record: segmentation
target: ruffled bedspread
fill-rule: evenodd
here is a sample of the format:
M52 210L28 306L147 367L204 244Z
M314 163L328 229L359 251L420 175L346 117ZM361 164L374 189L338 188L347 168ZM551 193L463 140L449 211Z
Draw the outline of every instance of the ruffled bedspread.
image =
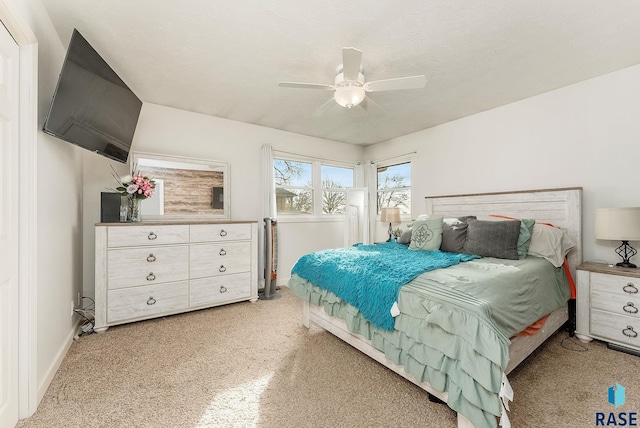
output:
M476 428L495 428L501 413L500 393L503 373L509 358L508 352L509 340L491 321L491 308L485 303L471 296L462 294L452 295L448 287L435 283L426 285L410 283L401 288L398 297L398 304L401 313L396 317L395 330L391 331L376 328L355 308L329 291L325 290L294 274L288 284L296 295L312 304L321 306L328 315L344 319L349 330L371 341L373 347L383 352L390 361L401 366L419 382L428 382L434 389L448 393L447 405L468 418Z

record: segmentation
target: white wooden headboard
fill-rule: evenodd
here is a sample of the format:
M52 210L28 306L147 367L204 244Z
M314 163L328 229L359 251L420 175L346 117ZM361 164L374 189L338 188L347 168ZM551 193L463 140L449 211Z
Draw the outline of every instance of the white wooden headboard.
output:
M568 255L569 265L575 278L575 267L582 263L582 187L568 188L473 194L426 197L426 213L432 216L455 217L467 215L486 216L493 214L503 215L518 218L532 218L539 222L550 223L565 230L576 243L576 247Z

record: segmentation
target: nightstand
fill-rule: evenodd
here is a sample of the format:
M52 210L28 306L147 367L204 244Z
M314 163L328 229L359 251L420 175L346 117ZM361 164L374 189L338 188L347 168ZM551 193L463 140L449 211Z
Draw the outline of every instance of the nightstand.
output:
M634 354L640 356L640 269L613 267L602 263L586 262L576 267L577 283L577 307L576 336L581 340L586 342L596 339L608 342L610 348Z

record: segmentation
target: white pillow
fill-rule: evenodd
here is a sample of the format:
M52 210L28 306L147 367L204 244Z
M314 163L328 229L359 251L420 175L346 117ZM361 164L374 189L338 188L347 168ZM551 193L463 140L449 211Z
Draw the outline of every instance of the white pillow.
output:
M545 258L556 267L562 267L566 256L569 251L576 246L576 243L568 236L566 232L561 229L536 222L533 228L530 245L527 254L533 256Z

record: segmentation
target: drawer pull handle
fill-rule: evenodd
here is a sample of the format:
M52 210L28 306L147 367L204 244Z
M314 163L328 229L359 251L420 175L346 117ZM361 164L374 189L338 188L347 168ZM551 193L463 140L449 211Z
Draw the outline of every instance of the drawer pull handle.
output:
M154 232L150 232L148 236L148 240L154 240L158 237L157 236Z
M219 269L219 272L225 272L227 270L225 266L223 265L221 265Z
M156 276L151 272L147 275L146 279L149 281L152 281L156 279Z
M227 233L223 228L220 232L220 236L225 237L223 236L227 236Z
M638 336L638 333L634 331L633 327L631 326L627 326L627 328L623 329L622 332L625 336L629 337L634 338Z
M220 293L225 293L227 290L227 288L223 286L220 286Z
M623 291L629 294L636 294L638 293L638 289L633 283L629 282L628 284L623 287Z
M156 258L152 253L145 259L149 262L155 262L156 260Z
M148 304L146 305L154 305L156 302L156 298L155 300L152 296L150 297L149 298L146 303Z
M223 256L227 254L227 252L223 249L221 249L219 253L219 255Z
M638 308L634 306L635 305L631 302L628 302L623 308L624 311L631 314L637 314L638 312Z

